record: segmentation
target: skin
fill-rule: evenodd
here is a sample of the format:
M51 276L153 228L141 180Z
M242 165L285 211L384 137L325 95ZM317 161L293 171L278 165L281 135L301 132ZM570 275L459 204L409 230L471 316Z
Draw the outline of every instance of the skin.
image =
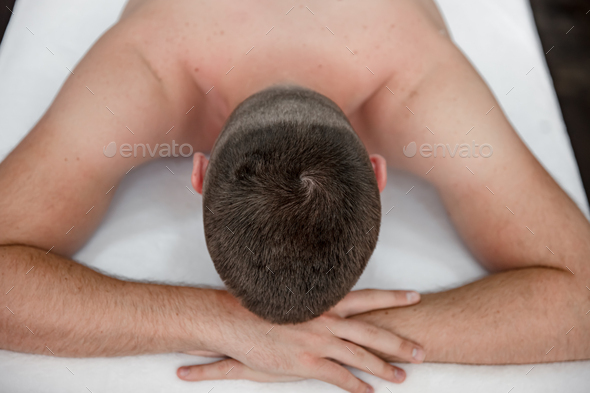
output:
M590 317L584 313L590 308L589 275L590 227L583 215L520 141L484 82L450 40L435 6L428 1L297 2L290 12L276 2L206 2L178 1L173 8L163 1L130 2L119 23L106 33L80 62L45 115L0 166L0 288L4 288L7 306L0 316L0 347L16 351L70 356L109 356L178 351L227 355L229 359L207 365L190 367L178 376L186 380L241 378L265 381L318 378L354 393L372 389L337 363L364 369L367 364L377 376L396 382L404 381L404 372L372 355L395 361L425 361L488 364L544 362L590 358ZM102 147L109 143L190 143L196 151L209 152L225 120L239 103L257 91L278 83L292 83L314 89L340 105L371 154L380 188L385 180L384 162L422 177L435 185L455 226L477 259L494 274L458 289L423 296L419 304L397 291L355 291L328 313L306 324L277 326L266 336L271 325L250 313L225 291L125 282L99 274L69 259L98 226L119 182L130 168L151 160L150 156L104 158ZM490 158L404 157L401 148L410 142L459 144L473 141L490 143L495 150ZM207 166L203 155L196 154L192 182L198 192Z

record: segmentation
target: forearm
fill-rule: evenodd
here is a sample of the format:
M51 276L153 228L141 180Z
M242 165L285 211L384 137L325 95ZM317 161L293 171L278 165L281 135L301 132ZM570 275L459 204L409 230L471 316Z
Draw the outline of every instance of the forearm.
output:
M590 337L587 333L590 326L590 315L585 315L590 307L589 294L583 284L569 273L554 269L540 268L529 268L496 274L462 287L439 293L423 295L420 304L408 307L376 311L358 316L358 318L384 328L420 344L425 348L427 362L449 362L479 364L503 364L547 362L586 359L590 358Z
M6 307L0 313L0 348L14 351L73 357L116 356L201 349L207 349L206 342L213 339L207 334L216 330L206 327L215 322L212 309L219 291L204 289L127 282L108 277L67 259L33 248L22 246L2 246L0 250L0 286Z

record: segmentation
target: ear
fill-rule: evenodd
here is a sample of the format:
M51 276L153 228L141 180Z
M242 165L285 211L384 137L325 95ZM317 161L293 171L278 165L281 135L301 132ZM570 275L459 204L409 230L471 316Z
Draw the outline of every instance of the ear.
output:
M376 154L372 154L369 156L376 176L379 190L382 193L387 183L387 168L385 159L380 155Z
M195 190L200 194L202 194L204 180L209 161L203 153L198 152L193 155L193 169L191 179L192 185Z

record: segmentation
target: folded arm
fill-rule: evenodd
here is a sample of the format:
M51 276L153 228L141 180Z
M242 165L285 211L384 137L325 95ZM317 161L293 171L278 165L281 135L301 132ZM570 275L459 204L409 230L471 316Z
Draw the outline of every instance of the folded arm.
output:
M192 118L185 116L186 108L199 103L198 91L192 97L177 94L154 76L154 71L133 43L132 26L117 25L100 39L75 69L44 116L34 128L0 165L0 281L4 302L0 316L0 348L51 355L46 346L58 356L108 356L201 348L205 335L194 336L190 345L179 337L198 325L210 323L206 315L209 291L124 282L100 274L68 259L86 240L100 222L115 192L114 188L130 169L148 160L142 156L125 158L118 155L107 159L102 149L112 141L121 144L170 142L165 132L174 124L180 136ZM173 72L175 64L160 64L158 69Z
M571 273L549 268L527 268L499 273L462 287L443 292L423 295L420 304L409 307L372 312L356 317L424 345L426 353L426 361L477 364L506 364L535 363L586 359L590 358L590 343L588 338L589 316L585 315L590 307L584 286L578 287L570 279ZM379 354L393 362L399 360L385 354Z
M397 75L386 84L396 95L384 88L365 108L366 117L372 119L369 149L385 156L390 163L434 183L456 228L475 257L495 274L463 287L444 292L424 295L420 304L402 309L375 312L358 317L425 345L427 361L493 364L539 362L590 358L590 336L586 333L590 327L590 292L586 287L590 281L590 226L582 213L543 168L515 133L486 85L462 54L448 39L432 31L429 39L420 43L423 58L416 59L412 72L422 75L416 84L408 86L402 75ZM485 143L494 147L490 157L460 157L458 152L452 158L447 147L444 157L440 146L436 156L426 147L421 154L422 144L459 146ZM418 153L410 158L404 156L402 147L416 141Z
M36 248L24 246L0 246L0 282L3 288L10 288L8 304L0 313L0 349L54 356L80 357L119 356L192 350L210 348L211 343L220 340L210 326L215 323L219 300L224 294L220 291L183 287L127 282L106 276L70 260Z

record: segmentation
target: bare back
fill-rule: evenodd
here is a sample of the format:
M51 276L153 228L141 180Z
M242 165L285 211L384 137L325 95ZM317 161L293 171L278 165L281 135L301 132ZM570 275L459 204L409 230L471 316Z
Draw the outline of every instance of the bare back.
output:
M170 7L166 1L153 0L145 2L131 2L124 13L121 24L138 39L132 42L149 63L157 77L170 86L178 85L177 76L170 72L170 63L176 63L195 84L194 88L207 95L206 101L208 121L197 130L216 135L229 114L239 103L252 94L274 84L289 83L304 86L319 92L334 100L357 125L362 133L360 109L374 93L385 85L394 74L400 81L399 85L390 88L412 89L424 73L424 65L428 54L423 51L424 46L431 45L433 38L442 37L447 40L446 30L435 5L430 1L400 1L382 0L370 2L314 2L285 7L275 2L244 1L206 2L180 1ZM185 85L179 89L192 88Z

